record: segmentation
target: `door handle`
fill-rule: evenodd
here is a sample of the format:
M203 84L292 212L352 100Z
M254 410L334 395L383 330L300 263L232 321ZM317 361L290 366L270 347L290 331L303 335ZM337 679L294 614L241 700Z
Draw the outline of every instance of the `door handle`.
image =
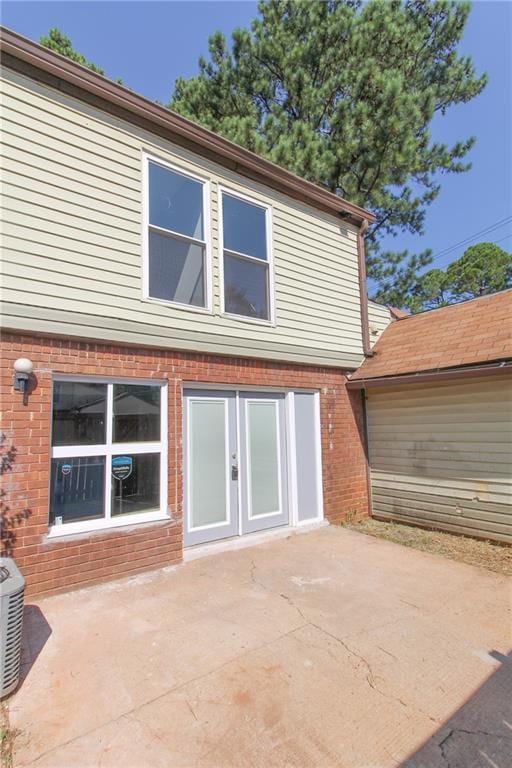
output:
M238 467L236 464L232 464L231 469L231 476L234 481L238 480Z

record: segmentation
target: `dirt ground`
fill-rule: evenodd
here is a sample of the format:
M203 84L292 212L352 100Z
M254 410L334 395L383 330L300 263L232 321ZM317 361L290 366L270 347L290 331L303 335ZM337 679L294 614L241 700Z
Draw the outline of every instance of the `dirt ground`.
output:
M512 575L512 547L443 532L423 529L405 524L367 519L359 523L349 524L343 526L355 531L390 541L427 552L440 555L467 564L485 568L492 571L506 575Z
M4 702L0 704L0 765L4 768L12 768L12 748L15 735L9 724L8 705Z

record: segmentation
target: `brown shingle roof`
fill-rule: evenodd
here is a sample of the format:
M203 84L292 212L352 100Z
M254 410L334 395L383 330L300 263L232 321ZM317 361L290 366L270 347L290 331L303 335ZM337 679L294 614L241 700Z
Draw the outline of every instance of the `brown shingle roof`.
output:
M502 292L442 308L398 319L389 324L373 348L374 355L366 360L350 379L364 379L453 368L473 364L481 364L493 361L512 359L512 288Z

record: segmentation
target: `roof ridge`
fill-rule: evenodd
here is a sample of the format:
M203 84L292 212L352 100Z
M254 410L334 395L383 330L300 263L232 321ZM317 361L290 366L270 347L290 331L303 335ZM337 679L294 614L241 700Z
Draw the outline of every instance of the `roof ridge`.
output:
M438 312L452 309L474 302L484 300L491 300L508 292L512 292L512 287L506 288L499 291L467 299L444 306L424 310L421 312L411 314L407 314L403 317L397 318L398 321L422 317L432 314L434 312Z

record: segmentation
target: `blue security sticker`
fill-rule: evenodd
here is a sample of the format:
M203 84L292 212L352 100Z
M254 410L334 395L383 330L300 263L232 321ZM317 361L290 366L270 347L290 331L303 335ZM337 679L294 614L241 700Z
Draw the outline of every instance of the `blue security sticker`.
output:
M67 475L71 473L72 468L71 464L67 463L63 463L61 467L61 471L63 475Z
M130 476L133 466L133 462L132 457L126 456L118 456L112 458L112 476L119 480L123 480Z

